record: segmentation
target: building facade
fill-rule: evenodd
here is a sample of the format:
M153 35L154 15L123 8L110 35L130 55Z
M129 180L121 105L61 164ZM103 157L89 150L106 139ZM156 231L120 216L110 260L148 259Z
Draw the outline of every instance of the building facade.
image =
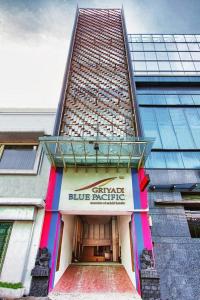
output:
M153 140L142 136L140 131L133 79L123 12L117 9L78 9L75 22L59 106L58 107L53 137L45 137L40 140L44 150L51 164L51 168L47 194L45 216L40 245L41 249L47 247L51 255L50 266L49 291L52 291L63 275L65 271L71 263L89 262L102 263L110 262L123 265L135 289L141 294L140 277L140 263L139 259L144 249L152 251L152 244L149 223L147 195L145 188L146 178L143 167L152 145Z
M108 264L119 264L123 266L138 294L144 299L179 299L198 299L199 291L199 217L200 121L200 35L127 35L123 11L118 9L77 9L60 100L58 106L57 113L46 111L2 111L0 115L0 187L1 191L0 206L0 281L22 282L26 289L25 294L43 296L54 290L71 263L75 265L83 263ZM18 265L13 269L13 261L17 261ZM161 297L158 286L160 276Z
M144 135L155 138L151 154L146 165L146 171L150 176L150 183L148 189L148 194L150 209L150 214L152 218L152 232L156 265L160 276L161 292L161 299L198 299L199 291L199 261L200 247L199 215L200 179L199 175L200 163L200 61L200 35L183 35L134 34L128 36L133 69L142 130Z
M55 111L50 110L32 109L0 109L0 126L1 130L0 135L0 282L11 282L16 283L21 282L25 288L25 295L29 294L31 282L31 271L34 266L39 245L43 222L46 191L48 181L50 166L46 157L44 157L39 141L40 136L52 134L55 115Z

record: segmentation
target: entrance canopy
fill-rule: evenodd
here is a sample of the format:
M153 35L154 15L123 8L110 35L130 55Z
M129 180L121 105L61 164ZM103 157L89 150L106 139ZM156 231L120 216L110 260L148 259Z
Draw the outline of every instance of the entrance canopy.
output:
M52 165L56 167L76 167L80 166L89 167L111 167L115 166L118 168L139 168L144 164L150 152L153 143L152 139L134 137L126 138L128 137L116 138L102 138L98 137L94 138L86 137L83 138L77 137L51 136L53 137L41 137L40 140L44 150Z

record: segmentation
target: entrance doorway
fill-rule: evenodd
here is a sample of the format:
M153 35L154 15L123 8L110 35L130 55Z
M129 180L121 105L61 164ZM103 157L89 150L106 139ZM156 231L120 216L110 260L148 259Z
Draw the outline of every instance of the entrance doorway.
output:
M73 243L72 262L121 262L120 253L119 238L118 221L116 216L75 216L74 234Z

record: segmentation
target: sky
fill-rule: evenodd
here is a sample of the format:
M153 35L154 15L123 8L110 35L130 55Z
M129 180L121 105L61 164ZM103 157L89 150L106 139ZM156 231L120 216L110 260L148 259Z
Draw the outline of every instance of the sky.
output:
M109 8L119 8L124 7L126 24L128 33L200 33L200 0L88 0L82 0L78 1L70 0L0 0L0 108L31 108L35 107L52 108L56 108L59 100L63 77L76 7Z

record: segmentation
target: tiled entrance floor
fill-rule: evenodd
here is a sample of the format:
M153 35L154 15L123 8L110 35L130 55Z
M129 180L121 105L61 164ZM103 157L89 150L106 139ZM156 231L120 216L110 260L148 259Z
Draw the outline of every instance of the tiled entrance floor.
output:
M122 265L111 265L105 266L87 265L89 266L81 265L70 265L65 272L59 281L56 285L52 292L52 296L60 294L71 294L71 298L68 299L73 299L73 294L80 295L81 299L85 299L83 293L90 293L94 295L99 295L98 298L90 298L93 299L100 299L105 300L102 294L108 293L110 294L109 299L113 299L117 300L118 297L113 296L119 294L124 294L123 298L124 299L129 299L129 298L124 298L125 294L133 297L131 299L141 299L139 298L134 298L133 295L138 295L124 268ZM50 297L51 299L55 299L55 297Z

